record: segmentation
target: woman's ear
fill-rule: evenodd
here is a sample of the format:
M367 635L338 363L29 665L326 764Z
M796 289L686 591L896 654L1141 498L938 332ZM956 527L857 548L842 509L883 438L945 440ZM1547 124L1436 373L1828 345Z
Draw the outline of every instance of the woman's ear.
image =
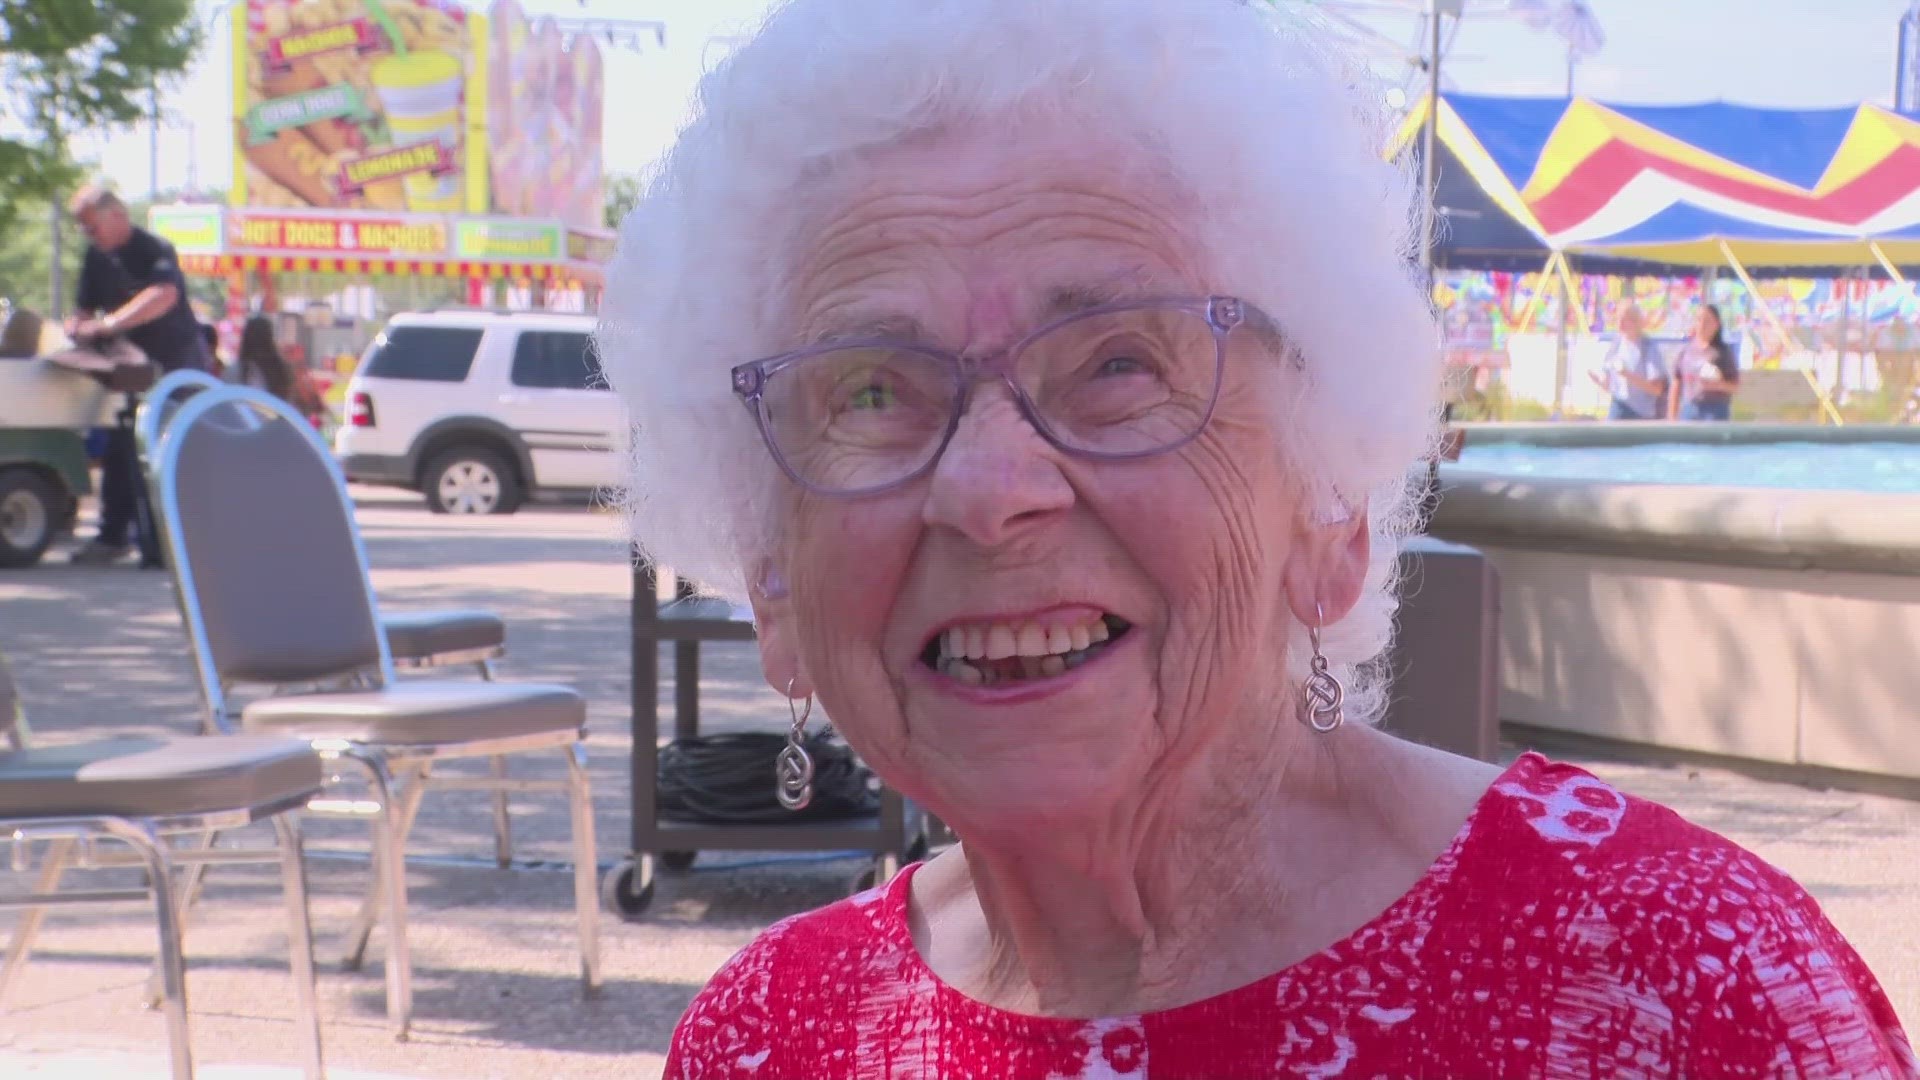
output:
M770 686L783 695L797 698L812 695L813 687L803 671L793 625L792 602L784 573L773 559L762 559L749 574L750 603L754 613L757 641L761 655L763 671Z
M1336 521L1304 521L1297 530L1284 577L1289 605L1296 620L1306 626L1321 626L1338 622L1355 606L1363 589L1371 553L1368 513L1364 507Z

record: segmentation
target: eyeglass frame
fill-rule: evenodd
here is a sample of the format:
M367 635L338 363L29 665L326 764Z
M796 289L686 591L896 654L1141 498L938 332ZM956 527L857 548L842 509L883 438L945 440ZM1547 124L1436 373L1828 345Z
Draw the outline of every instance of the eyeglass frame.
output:
M752 417L766 447L782 471L801 488L823 497L853 499L887 493L913 482L931 471L943 456L968 409L974 387L983 377L996 376L1006 385L1021 415L1046 442L1063 452L1091 460L1112 461L1138 460L1171 452L1193 441L1205 430L1217 406L1222 386L1229 338L1233 331L1252 320L1272 321L1251 304L1236 297L1216 295L1206 297L1127 301L1078 310L1042 325L1006 347L986 355L970 356L933 346L879 338L848 339L809 346L737 365L730 370L731 388ZM1035 341L1061 328L1085 319L1140 311L1166 311L1197 315L1209 325L1215 345L1215 369L1212 392L1198 424L1190 432L1165 446L1133 451L1097 451L1070 445L1053 431L1015 377L1015 360ZM776 442L763 395L773 375L817 356L856 349L882 349L910 353L940 362L958 380L958 390L940 441L924 463L898 479L869 487L846 490L822 487L801 476Z

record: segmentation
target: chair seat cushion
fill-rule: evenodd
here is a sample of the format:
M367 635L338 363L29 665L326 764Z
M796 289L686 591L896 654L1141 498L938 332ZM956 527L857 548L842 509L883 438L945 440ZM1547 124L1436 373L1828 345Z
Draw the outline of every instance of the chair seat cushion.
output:
M582 729L587 707L579 692L560 685L441 680L411 680L375 690L291 695L266 698L248 704L242 713L247 730L313 738L329 737L369 743L406 744L453 744Z
M382 614L381 623L386 633L392 658L397 661L419 661L438 655L504 647L506 628L500 616L483 610L462 609L451 610Z
M304 740L264 735L178 737L119 737L78 744L0 752L0 818L113 816L136 817L205 813L303 800L323 787L322 760Z

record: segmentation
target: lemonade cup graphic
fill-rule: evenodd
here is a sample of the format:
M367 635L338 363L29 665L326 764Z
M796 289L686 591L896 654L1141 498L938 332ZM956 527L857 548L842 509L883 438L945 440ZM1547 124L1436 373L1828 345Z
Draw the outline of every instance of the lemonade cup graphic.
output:
M436 140L451 154L460 142L462 67L459 58L441 51L416 51L382 57L372 65L367 75L380 97L395 147ZM426 212L457 212L461 207L461 190L458 175L436 176L425 172L406 175L404 186L409 209Z

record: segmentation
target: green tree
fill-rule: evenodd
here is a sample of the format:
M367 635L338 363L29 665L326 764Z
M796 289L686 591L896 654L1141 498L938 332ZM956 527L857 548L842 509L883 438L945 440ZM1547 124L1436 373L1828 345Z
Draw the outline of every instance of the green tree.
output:
M55 309L51 301L51 233L54 223L51 203L44 199L30 199L13 205L12 226L0 231L0 294L17 306L47 315ZM63 211L58 216L62 239L62 288L68 293L63 310L71 308L71 296L86 243L73 219Z
M149 90L186 69L202 41L202 30L194 17L194 0L0 0L0 103L0 231L7 231L25 202L57 200L78 174L65 149L68 133L132 124L146 113Z
M642 180L636 173L615 173L608 178L604 209L605 223L608 228L617 230L625 217L637 204L642 193Z

